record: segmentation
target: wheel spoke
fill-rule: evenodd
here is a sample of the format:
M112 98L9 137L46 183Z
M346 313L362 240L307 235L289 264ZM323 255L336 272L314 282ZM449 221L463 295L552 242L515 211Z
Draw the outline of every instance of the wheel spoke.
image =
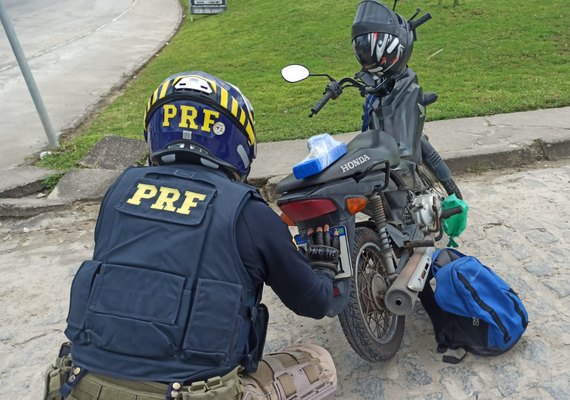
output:
M383 320L385 321L386 325L389 325L391 317L388 313L384 313L383 316Z
M357 255L355 267L355 288L357 291L357 297L363 322L371 338L381 343L388 343L392 340L396 328L395 321L391 319L391 314L383 306L382 296L387 287L385 266L380 252L380 248L374 244L368 244L361 248Z
M385 307L383 298L389 286L380 243L377 234L371 229L358 226L355 231L352 262L353 267L352 286L353 293L351 294L347 308L339 317L340 323L350 345L360 356L369 361L376 362L387 360L394 356L401 343L404 331L404 319L396 316L389 312Z
M366 322L373 336L376 336L377 318L377 313L375 310L371 312L366 316Z
M359 295L363 316L372 334L379 339L383 337L389 325L390 319L385 311L379 311L372 294L372 280L370 277L377 274L381 274L384 272L383 264L379 256L375 253L365 251L362 255L361 262L358 269L359 273L358 286Z
M378 319L379 316L377 312L376 316L375 320L374 318L376 329L376 337L380 338L382 337L384 332L383 333L382 325L381 325L379 320Z
M374 300L370 297L368 293L362 292L361 293L363 298L368 302L365 303L370 304L374 304Z

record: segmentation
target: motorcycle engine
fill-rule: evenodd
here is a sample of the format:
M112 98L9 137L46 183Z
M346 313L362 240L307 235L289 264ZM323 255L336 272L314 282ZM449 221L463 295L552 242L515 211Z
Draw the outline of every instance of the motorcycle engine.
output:
M412 202L411 213L414 220L422 229L433 229L436 225L436 214L435 209L439 213L441 209L441 201L439 196L433 192L429 192L415 197Z

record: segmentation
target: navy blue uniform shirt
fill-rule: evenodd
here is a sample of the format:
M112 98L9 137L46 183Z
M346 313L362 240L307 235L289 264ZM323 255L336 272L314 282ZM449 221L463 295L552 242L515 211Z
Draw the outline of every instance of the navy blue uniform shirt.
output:
M251 200L246 203L237 223L237 233L238 251L245 266L254 282L260 284L264 282L271 287L285 305L297 314L304 316L318 319L324 317L333 299L333 283L331 278L317 270L313 270L304 255L299 252L293 241L288 227L268 205L258 200Z

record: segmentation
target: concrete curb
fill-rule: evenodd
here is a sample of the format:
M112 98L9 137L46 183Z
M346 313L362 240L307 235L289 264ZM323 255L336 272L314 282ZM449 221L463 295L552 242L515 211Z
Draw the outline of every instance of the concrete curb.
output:
M496 169L517 167L527 165L539 161L547 160L551 161L557 159L570 157L570 136L569 138L553 140L548 139L542 140L538 139L529 145L525 145L507 150L501 150L494 152L484 152L468 155L463 155L444 157L445 161L454 173L457 174L468 172L475 172Z
M32 195L45 189L44 182L45 179L58 174L58 172L53 170L47 170L35 167L22 167L20 168L4 170L0 171L2 175L2 179L0 182L0 198L19 198Z
M551 159L566 158L570 156L570 138L565 139L557 140L545 140L540 143L543 151L546 156L546 159Z
M33 198L24 198L22 199L0 199L0 219L5 218L26 218L35 216L46 212L63 210L70 207L71 203L56 200L52 200Z
M81 201L93 201L100 200L108 189L120 174L121 170L93 169L74 169L67 172L54 189L48 196L47 200L67 203L70 204Z

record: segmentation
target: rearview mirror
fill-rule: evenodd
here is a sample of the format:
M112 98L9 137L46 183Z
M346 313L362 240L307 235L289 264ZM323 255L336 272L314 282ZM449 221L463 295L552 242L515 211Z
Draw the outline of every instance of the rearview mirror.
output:
M309 69L302 65L293 64L287 66L282 69L281 73L283 78L288 82L293 83L301 81L307 78L310 74Z

